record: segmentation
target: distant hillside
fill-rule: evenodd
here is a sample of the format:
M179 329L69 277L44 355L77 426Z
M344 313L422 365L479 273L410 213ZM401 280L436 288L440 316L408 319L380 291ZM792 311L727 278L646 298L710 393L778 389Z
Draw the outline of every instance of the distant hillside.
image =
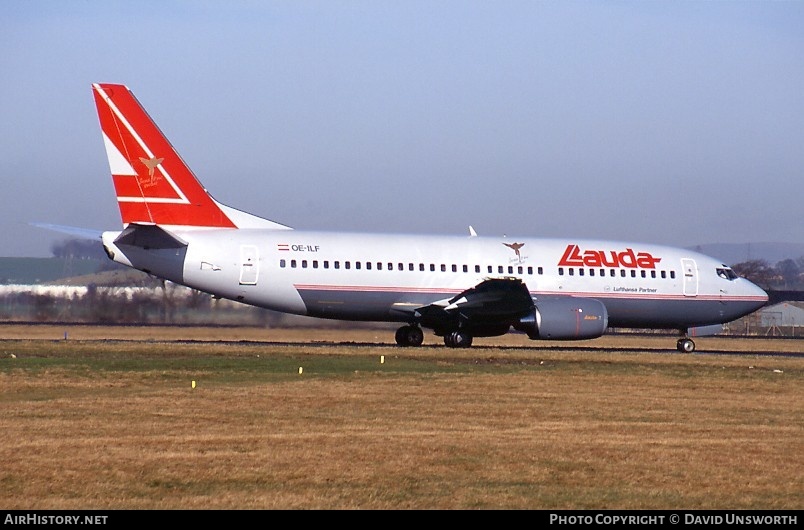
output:
M780 261L787 259L795 259L804 256L804 243L764 243L722 243L704 244L688 248L719 259L726 264L731 265L759 259L767 261L769 265L774 266Z
M81 275L91 274L99 270L102 265L106 265L106 262L92 259L58 258L34 258L0 257L0 284L20 284L25 285L45 283Z
M83 275L79 275L68 278L62 278L46 283L55 284L66 286L82 286L93 285L101 287L114 287L129 286L152 287L158 287L161 282L156 278L144 272L126 267L121 265L113 270L106 270Z

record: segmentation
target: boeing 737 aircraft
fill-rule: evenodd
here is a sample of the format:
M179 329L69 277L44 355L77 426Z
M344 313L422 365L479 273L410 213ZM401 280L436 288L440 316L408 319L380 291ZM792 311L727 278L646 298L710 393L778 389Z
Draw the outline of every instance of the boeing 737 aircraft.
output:
M399 322L395 340L401 346L421 346L427 328L451 347L470 347L473 338L523 332L531 339L571 340L600 338L609 328L642 328L678 330L678 351L693 352L692 329L730 322L765 305L768 294L713 258L684 249L620 241L518 237L445 236L401 235L302 231L220 204L207 192L125 85L93 84L93 90L122 222L122 230L104 232L101 238L105 251L113 261L212 295L286 313L352 321Z

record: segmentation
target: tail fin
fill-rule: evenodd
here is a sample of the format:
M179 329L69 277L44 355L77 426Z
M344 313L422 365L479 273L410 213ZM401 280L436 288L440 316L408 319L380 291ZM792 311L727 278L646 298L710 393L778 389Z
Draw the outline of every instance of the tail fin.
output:
M93 92L123 225L131 223L183 227L247 228L257 227L285 229L289 227L224 206L212 198L126 86L117 84L93 84Z

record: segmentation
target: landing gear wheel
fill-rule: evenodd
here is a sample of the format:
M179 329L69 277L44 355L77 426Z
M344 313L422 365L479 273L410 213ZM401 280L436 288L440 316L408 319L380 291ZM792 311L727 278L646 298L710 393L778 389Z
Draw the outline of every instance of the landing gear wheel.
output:
M682 338L677 341L677 348L679 352L686 353L692 353L695 349L695 345L694 341L688 338Z
M395 341L399 346L408 347L412 346L417 347L422 345L424 337L423 331L418 326L410 325L399 327L395 334Z
M446 346L454 348L469 348L472 343L472 336L467 332L458 330L448 333L444 337L444 341Z

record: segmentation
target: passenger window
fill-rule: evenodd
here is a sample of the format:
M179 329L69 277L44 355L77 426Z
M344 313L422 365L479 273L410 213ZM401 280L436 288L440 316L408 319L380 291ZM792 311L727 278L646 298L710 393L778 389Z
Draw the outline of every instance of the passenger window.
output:
M285 268L286 266L286 261L285 259L281 259L280 262L280 266L281 268Z
M562 276L564 275L564 271L563 267L559 267L558 269L558 273L561 277Z

